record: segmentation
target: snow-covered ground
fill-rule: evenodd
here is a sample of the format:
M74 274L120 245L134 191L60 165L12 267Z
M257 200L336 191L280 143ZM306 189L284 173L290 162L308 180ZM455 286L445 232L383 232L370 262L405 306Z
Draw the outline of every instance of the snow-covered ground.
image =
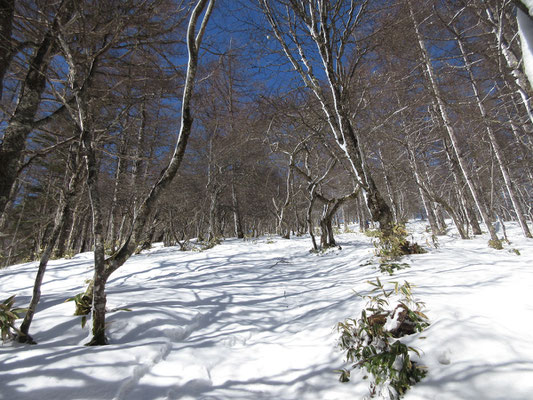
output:
M512 243L500 251L487 248L487 237L463 241L452 233L439 239L439 248L430 247L428 253L403 258L412 266L391 277L378 273L370 238L356 232L338 235L341 248L319 255L309 253L310 241L306 237L287 240L276 238L242 242L233 238L205 252L181 252L176 248L157 247L132 258L112 276L108 284L108 333L111 345L103 347L84 347L90 329L80 327L80 317L73 316L74 304L64 300L82 291L91 273L91 253L80 254L69 260L51 261L45 278L42 300L31 331L39 345L0 344L0 398L8 400L50 399L55 400L249 399L304 400L362 399L368 392L368 383L355 373L349 383L341 384L334 370L345 366L342 353L336 346L336 323L350 317L359 317L363 302L353 291L364 293L371 289L367 281L377 276L384 280L408 281L413 284L415 297L425 302L431 326L422 333L425 339L413 338L411 343L422 350L422 361L429 369L428 376L406 395L406 400L437 399L533 399L533 240L523 240L517 227L510 223L507 230ZM29 302L37 263L28 263L0 270L0 300L17 293L17 306L25 307ZM408 225L416 241L427 247L423 221Z

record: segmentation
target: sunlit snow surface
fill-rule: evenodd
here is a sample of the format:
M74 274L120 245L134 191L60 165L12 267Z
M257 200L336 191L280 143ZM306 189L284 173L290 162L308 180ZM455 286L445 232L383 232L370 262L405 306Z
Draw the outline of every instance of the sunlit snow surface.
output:
M132 258L112 276L108 284L108 332L111 344L104 347L84 347L90 330L80 328L80 317L72 316L74 305L63 301L82 291L91 273L91 253L81 254L69 260L51 261L45 279L42 299L31 332L39 344L33 347L9 343L0 346L0 398L8 400L116 399L135 400L168 399L267 399L290 400L363 399L369 392L361 374L353 373L351 382L341 385L334 370L344 366L342 353L336 348L336 323L349 317L358 317L363 303L353 292L365 293L370 287L367 281L379 275L370 239L362 234L349 233L337 236L342 250L335 249L321 255L309 254L310 240L306 237L287 240L276 238L245 242L231 239L205 252L180 252L178 248L157 247ZM447 399L531 399L533 391L533 240L523 239L517 227L511 224L507 228L512 244L499 251L487 248L487 237L464 241L459 239L453 230L426 254L405 257L412 267L382 280L406 280L415 285L414 296L425 302L431 326L422 333L409 338L409 343L422 350L422 361L429 369L428 376L407 394L406 400ZM28 306L37 263L28 263L0 270L0 300L17 293L17 306ZM408 225L416 241L428 248L424 221Z

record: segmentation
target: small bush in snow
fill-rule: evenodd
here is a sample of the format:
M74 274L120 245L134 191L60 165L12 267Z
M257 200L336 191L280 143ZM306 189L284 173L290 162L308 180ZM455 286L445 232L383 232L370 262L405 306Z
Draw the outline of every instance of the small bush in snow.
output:
M366 306L362 311L359 319L349 319L338 324L337 328L340 333L339 346L346 354L346 360L352 364L351 369L360 368L371 375L370 386L370 394L372 398L377 395L391 399L398 399L413 385L421 380L426 374L426 369L410 359L413 354L419 355L418 350L405 344L398 338L420 332L429 325L427 318L422 312L423 303L413 300L410 283L406 282L400 286L396 281L393 289L387 290L378 278L375 282L368 282L374 286L370 296L360 296L367 300ZM340 371L340 382L347 382L350 377L350 370L344 369Z
M392 276L396 271L408 268L410 267L408 263L404 263L383 262L385 263L380 263L379 268L380 272L383 273L387 273Z
M407 232L404 225L400 224L396 224L392 230L392 234L386 235L381 231L376 231L369 236L376 238L374 245L376 248L376 254L382 262L384 262L396 260L401 257L408 254L421 254L426 252L421 246L416 243L412 243L407 240Z
M514 248L510 249L509 252L511 252L519 256L521 255L520 251L518 249Z
M366 229L364 232L365 235L369 237L379 237L381 234L382 233L378 230L374 229Z
M76 307L74 315L78 316L82 316L80 323L83 329L87 321L87 315L91 313L92 307L92 299L86 292L82 292L69 299L65 300L65 302L74 301Z
M1 337L3 342L13 338L13 331L19 334L21 333L19 331L14 325L15 320L21 318L21 314L25 312L27 309L17 308L13 308L15 296L15 294L7 299L0 303L0 331Z
M503 248L502 240L494 240L490 239L488 242L489 247L490 247L497 250L502 250Z

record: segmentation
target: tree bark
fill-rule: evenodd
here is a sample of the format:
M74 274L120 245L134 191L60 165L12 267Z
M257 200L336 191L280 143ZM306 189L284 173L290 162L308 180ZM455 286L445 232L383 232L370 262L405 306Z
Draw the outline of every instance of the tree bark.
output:
M13 52L12 33L15 5L15 0L0 0L0 100L2 99L3 91L3 83L5 74L8 69L12 59L14 51Z

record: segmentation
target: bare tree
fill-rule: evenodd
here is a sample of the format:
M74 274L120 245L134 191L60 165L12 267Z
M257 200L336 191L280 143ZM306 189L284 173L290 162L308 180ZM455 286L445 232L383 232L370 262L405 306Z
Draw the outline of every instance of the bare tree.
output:
M133 253L142 237L145 225L158 199L174 178L182 162L193 122L191 104L197 69L199 51L209 18L212 12L215 0L198 0L191 13L187 33L188 60L187 71L183 92L182 103L181 123L180 132L170 162L162 172L159 178L141 204L133 222L132 230L120 248L110 257L105 259L103 251L103 241L100 237L100 248L97 255L95 243L95 270L93 288L93 324L92 331L93 337L88 345L102 345L108 343L105 334L105 307L106 303L105 286L110 275L126 262ZM93 224L97 224L99 219L94 216L95 210L98 214L97 204L92 204L93 212ZM92 162L88 160L89 176ZM200 26L197 33L196 27L200 20ZM96 226L95 232L100 231L100 227Z
M368 50L363 40L357 40L367 27L365 23L366 13L369 1L329 1L325 0L313 1L309 0L303 1L290 0L282 1L260 0L260 4L274 35L293 68L297 71L305 84L317 98L331 130L339 147L344 151L350 162L358 183L365 191L367 203L374 221L379 222L381 228L387 235L392 231L393 215L388 205L383 198L372 176L351 115L349 94L353 80L357 73L359 64ZM319 80L319 76L315 69L320 69L327 79L326 87ZM315 51L311 50L314 44Z

